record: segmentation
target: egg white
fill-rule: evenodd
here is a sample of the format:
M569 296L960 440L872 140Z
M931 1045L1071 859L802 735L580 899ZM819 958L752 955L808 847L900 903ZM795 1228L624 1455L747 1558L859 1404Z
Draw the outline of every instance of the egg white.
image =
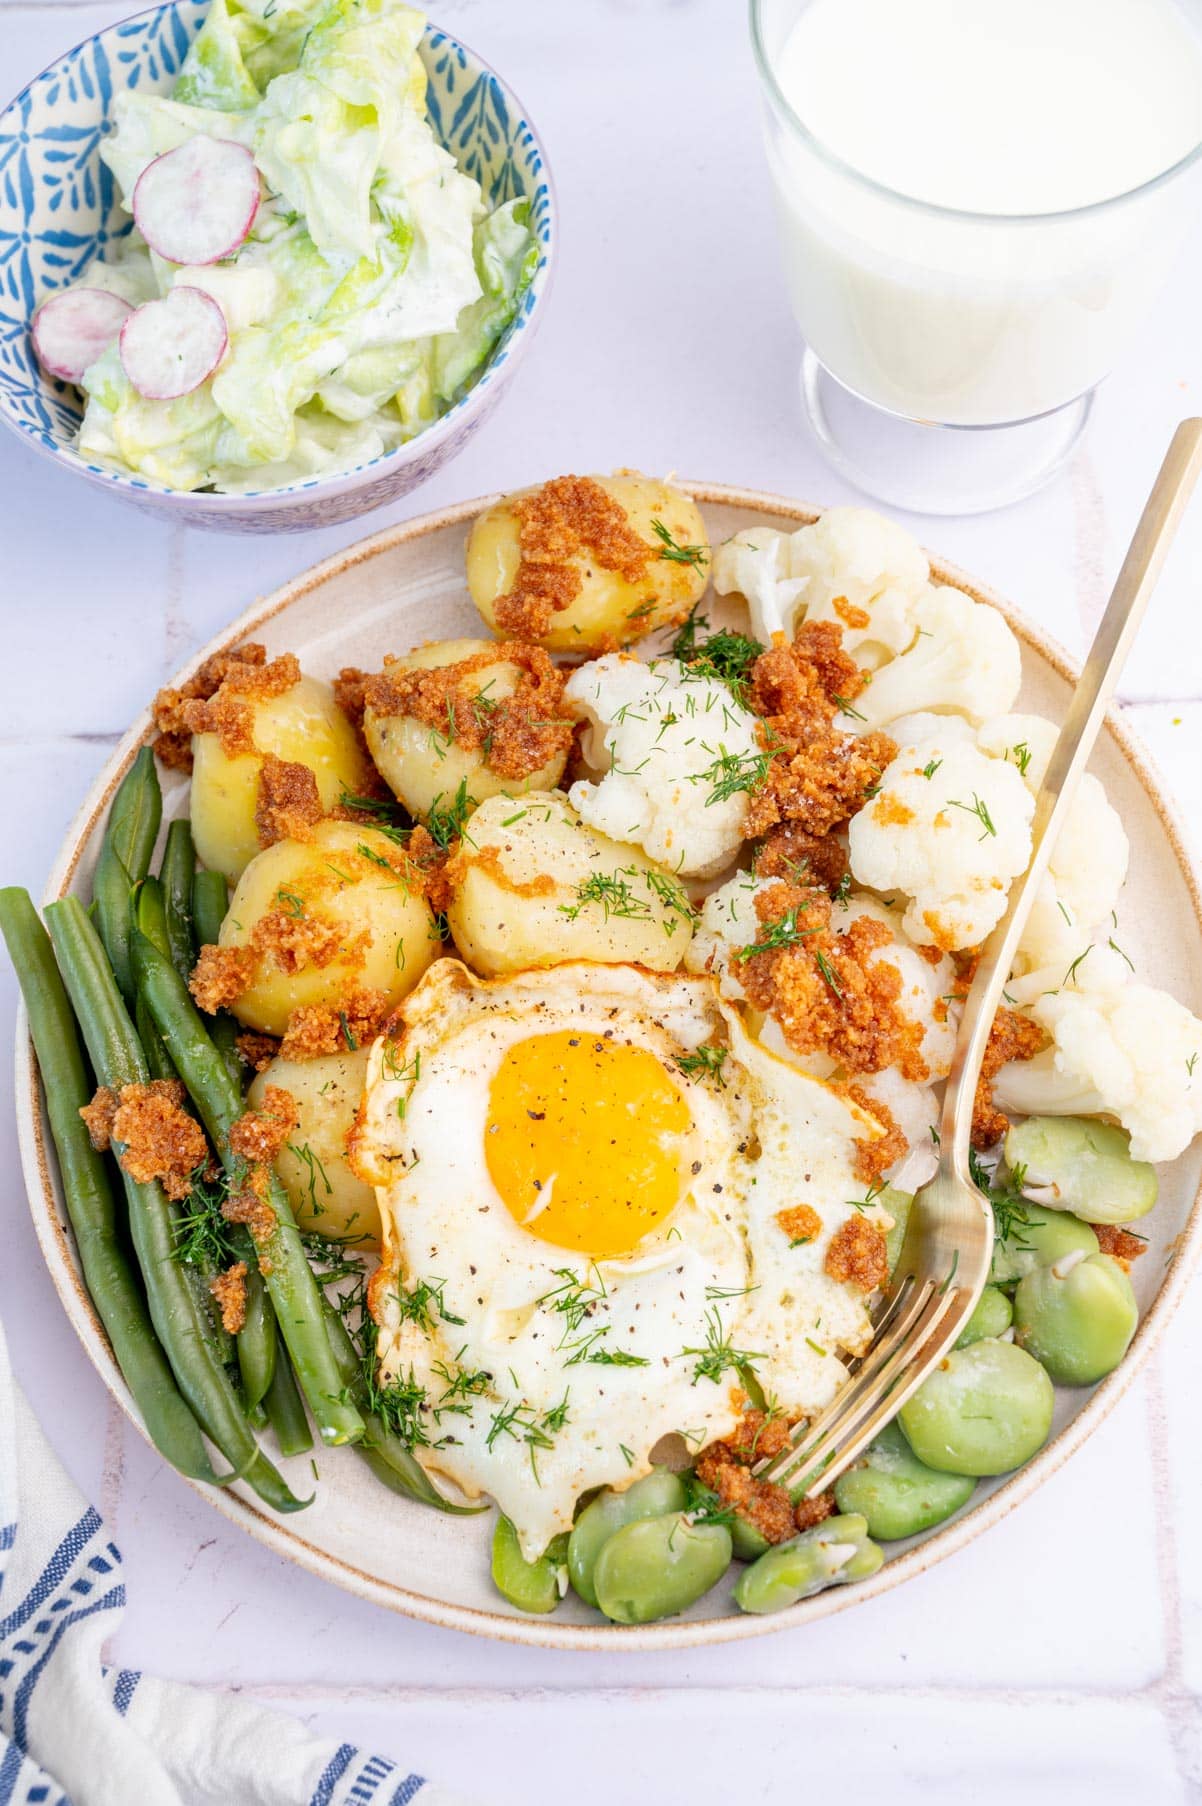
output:
M846 1372L841 1355L861 1349L871 1331L863 1294L826 1276L823 1264L828 1243L865 1189L854 1177L855 1139L880 1132L859 1107L753 1042L711 979L581 963L483 981L454 959L438 960L402 1006L403 1036L374 1047L355 1142L356 1168L376 1186L384 1232L381 1271L372 1288L383 1383L402 1377L425 1389L423 1465L454 1480L470 1497L487 1491L513 1521L528 1558L569 1525L580 1493L601 1484L624 1486L648 1471L657 1442L678 1431L694 1450L732 1430L744 1404L737 1368L698 1373L704 1351L725 1345L752 1353L759 1384L792 1415L826 1404ZM627 1255L595 1261L545 1242L515 1220L493 1184L484 1152L491 1080L509 1047L533 1034L564 1030L614 1038L655 1054L690 1108L681 1164L687 1183L674 1210ZM812 1242L794 1248L775 1215L800 1202L818 1210L823 1230ZM676 1061L705 1043L728 1049L720 1078L682 1072ZM401 1304L422 1285L430 1302L418 1322ZM632 1365L593 1361L596 1351L620 1352Z

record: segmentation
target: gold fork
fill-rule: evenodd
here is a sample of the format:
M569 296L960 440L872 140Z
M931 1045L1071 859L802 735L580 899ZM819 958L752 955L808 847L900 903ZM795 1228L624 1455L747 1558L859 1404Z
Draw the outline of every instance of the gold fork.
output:
M1103 721L1105 711L1202 465L1202 419L1189 419L1178 426L1136 530L1072 698L1034 807L1031 863L1011 891L1006 912L987 943L964 1006L942 1108L939 1170L915 1195L899 1259L875 1322L872 1341L831 1405L795 1430L789 1448L754 1465L753 1474L791 1487L805 1498L829 1486L896 1414L951 1348L977 1303L989 1273L994 1239L993 1210L969 1173L969 1137L976 1085L994 1017L1036 892Z

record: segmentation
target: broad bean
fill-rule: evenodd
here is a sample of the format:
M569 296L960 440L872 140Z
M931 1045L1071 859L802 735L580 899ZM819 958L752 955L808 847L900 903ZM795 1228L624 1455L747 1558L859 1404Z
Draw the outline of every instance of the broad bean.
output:
M1010 1168L1025 1168L1025 1188L1048 1187L1054 1192L1055 1207L1070 1211L1088 1223L1118 1224L1142 1218L1157 1202L1158 1184L1154 1166L1131 1158L1129 1134L1121 1128L1091 1118L1067 1117L1032 1117L1011 1127L1005 1139L1005 1157Z
M593 1582L594 1570L603 1545L617 1531L627 1524L643 1518L656 1517L683 1510L687 1499L686 1488L680 1476L667 1469L657 1468L622 1492L606 1488L595 1497L579 1515L571 1532L568 1547L568 1571L573 1588L586 1603L596 1607L598 1602Z
M705 1594L724 1575L732 1556L731 1532L722 1523L692 1522L686 1512L678 1512L627 1523L603 1543L592 1574L598 1605L607 1617L617 1622L638 1625L681 1613Z
M892 1422L878 1435L859 1462L843 1474L835 1483L835 1498L839 1511L864 1517L870 1537L886 1542L908 1537L939 1524L965 1504L976 1486L973 1477L936 1471L917 1459L897 1424Z
M831 1586L840 1585L869 1577L883 1565L883 1552L869 1539L867 1522L861 1514L834 1516L786 1543L774 1546L742 1572L734 1588L734 1600L745 1613L765 1614L782 1610Z
M541 1556L531 1563L524 1558L515 1527L506 1515L499 1514L495 1525L491 1553L491 1574L498 1591L510 1604L527 1613L546 1614L554 1610L567 1588L567 1533L556 1535Z
M1052 1210L1035 1203L1029 1203L1010 1215L1006 1233L995 1242L989 1281L993 1285L1011 1285L1039 1267L1047 1266L1078 1249L1090 1254L1098 1252L1097 1238L1090 1226L1068 1212Z
M955 1348L963 1348L985 1337L998 1338L1010 1327L1013 1317L1013 1309L1009 1297L996 1286L986 1286L981 1295L964 1329L955 1344Z
M1070 1256L1048 1268L1039 1269L1022 1279L1015 1294L1016 1341L1045 1368L1051 1379L1058 1384L1085 1386L1095 1383L1118 1366L1129 1346L1138 1323L1138 1308L1130 1279L1120 1266L1104 1254Z
M999 1475L1021 1466L1047 1439L1052 1422L1053 1388L1046 1372L1033 1357L1012 1343L988 1338L951 1352L902 1408L898 1420L913 1451L923 1463L939 1472L977 1476Z

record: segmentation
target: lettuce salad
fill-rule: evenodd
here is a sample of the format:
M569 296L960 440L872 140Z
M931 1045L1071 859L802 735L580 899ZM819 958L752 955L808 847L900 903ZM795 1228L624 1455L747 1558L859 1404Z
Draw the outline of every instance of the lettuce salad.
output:
M115 339L82 375L87 405L77 445L85 457L185 492L206 487L232 495L347 470L395 448L431 424L473 383L514 314L538 260L524 199L487 211L478 182L463 174L436 138L425 113L426 74L418 53L425 22L420 12L391 0L215 0L168 97L126 90L115 102L116 129L100 149L129 211L137 179L152 161L201 134L243 145L253 156L264 191L248 237L220 262L183 266L165 261L135 229L76 286L106 289L136 307L180 286L209 294L224 314L229 344L216 371L189 393L170 400L149 399L130 383Z

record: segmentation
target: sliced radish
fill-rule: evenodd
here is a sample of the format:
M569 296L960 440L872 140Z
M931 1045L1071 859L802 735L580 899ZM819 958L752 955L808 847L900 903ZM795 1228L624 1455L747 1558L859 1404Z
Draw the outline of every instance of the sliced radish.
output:
M171 400L192 392L216 369L226 350L228 335L224 314L215 300L201 289L181 285L171 290L166 297L143 304L131 314L120 331L120 359L131 384L148 400Z
M86 371L116 338L133 309L130 303L117 295L99 288L82 287L64 291L50 297L36 312L32 325L34 349L40 363L47 374L78 385Z
M256 216L260 198L260 177L251 153L241 144L200 134L157 158L144 169L133 190L133 220L151 248L166 260L181 265L205 265L232 255L246 239Z

